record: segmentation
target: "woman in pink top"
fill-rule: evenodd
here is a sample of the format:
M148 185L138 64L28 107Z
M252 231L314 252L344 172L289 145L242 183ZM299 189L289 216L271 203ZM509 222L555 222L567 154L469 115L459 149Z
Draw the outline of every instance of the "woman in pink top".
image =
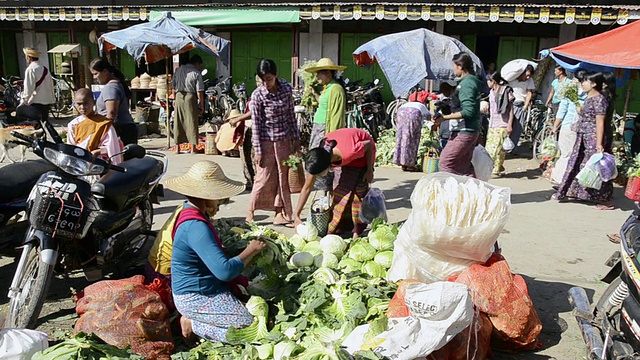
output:
M506 152L503 146L506 138L511 134L514 116L513 107L514 98L513 91L509 86L504 84L504 82L500 76L499 72L495 72L487 76L487 84L490 90L489 100L490 110L490 124L487 136L486 149L493 159L494 163L493 176L501 176L505 170L503 165Z
M373 139L366 131L353 128L342 128L328 134L320 146L309 151L305 157L305 163L307 174L294 215L296 224L301 223L300 215L307 201L317 176L324 176L333 167L334 177L332 202L333 206L333 216L328 229L328 233L339 234L351 232L355 238L362 234L366 228L366 224L361 222L359 218L362 200L369 190L369 185L373 179L374 166L376 151L375 143Z

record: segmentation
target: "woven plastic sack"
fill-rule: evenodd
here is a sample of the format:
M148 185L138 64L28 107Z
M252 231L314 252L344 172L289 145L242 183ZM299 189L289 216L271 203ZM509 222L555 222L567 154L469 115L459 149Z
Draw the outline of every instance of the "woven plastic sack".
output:
M48 348L48 335L40 331L25 329L0 329L0 358L4 360L30 360L37 352L42 351Z
M76 303L76 311L80 317L74 328L75 333L81 332L94 333L108 344L123 348L130 346L132 352L145 356L149 359L170 359L174 346L173 340L170 329L169 313L159 294L147 288L144 284L144 276L138 275L128 279L116 280L104 280L86 287Z
M484 265L473 265L457 277L456 282L463 283L471 288L471 295L475 306L488 315L493 326L492 347L498 350L513 351L523 351L539 349L541 345L539 338L542 329L542 325L528 292L526 284L521 276L512 274L508 264L504 258L496 255Z
M472 163L475 172L476 178L480 180L487 181L491 179L493 169L494 165L494 161L490 155L482 145L477 145L474 150L472 159Z
M376 218L382 218L385 222L388 220L385 203L385 198L383 193L381 189L377 188L371 188L367 193L362 201L361 209L360 214L360 220L365 223L369 224L373 222Z

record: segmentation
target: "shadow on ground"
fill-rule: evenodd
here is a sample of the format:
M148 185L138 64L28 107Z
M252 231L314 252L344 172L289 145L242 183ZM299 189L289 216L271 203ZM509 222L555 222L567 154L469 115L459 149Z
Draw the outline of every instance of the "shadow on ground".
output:
M411 208L410 196L414 189L416 184L420 180L416 179L417 180L409 180L398 183L391 189L384 190L385 203L387 210L390 210L402 208Z

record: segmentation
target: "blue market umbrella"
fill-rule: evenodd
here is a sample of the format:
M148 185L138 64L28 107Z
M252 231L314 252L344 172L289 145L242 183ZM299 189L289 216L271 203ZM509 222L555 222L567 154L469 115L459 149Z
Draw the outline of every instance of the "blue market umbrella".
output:
M106 50L107 52L115 48L125 49L137 62L144 56L147 63L151 63L166 59L171 56L197 48L212 56L219 57L226 66L229 62L229 41L196 28L186 25L172 17L169 11L164 16L154 21L133 26L104 34L99 38L99 46L101 51Z
M358 66L367 66L377 61L389 82L395 96L401 96L406 94L418 83L423 79L444 80L452 80L456 78L452 66L452 57L459 52L467 52L472 57L476 74L484 76L484 70L481 60L460 41L450 37L424 29L418 29L410 31L380 36L358 47L353 53L354 60Z

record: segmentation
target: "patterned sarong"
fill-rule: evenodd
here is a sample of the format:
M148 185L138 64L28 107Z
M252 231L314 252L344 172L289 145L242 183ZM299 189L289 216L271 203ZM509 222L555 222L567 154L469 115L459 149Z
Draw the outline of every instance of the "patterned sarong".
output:
M333 216L328 228L328 232L332 234L340 234L348 232L354 233L358 235L362 234L368 225L361 222L359 217L361 208L362 200L366 195L369 189L369 185L365 183L363 179L366 169L361 167L355 167L345 166L334 169L333 210Z
M288 177L289 168L282 163L287 160L291 152L291 141L287 139L274 142L268 141L261 142L262 156L264 168L256 163L256 169L255 182L252 191L249 211L262 210L273 211L277 208L283 208L285 217L291 218L293 214L292 205Z

